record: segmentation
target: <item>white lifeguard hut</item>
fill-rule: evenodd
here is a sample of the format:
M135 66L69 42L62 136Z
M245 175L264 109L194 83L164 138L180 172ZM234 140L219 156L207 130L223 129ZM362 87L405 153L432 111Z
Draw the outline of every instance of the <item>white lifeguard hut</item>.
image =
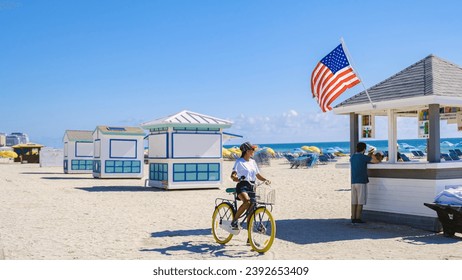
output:
M63 159L63 165L64 173L92 173L93 167L93 142L92 131L80 130L66 130L63 139L64 144Z
M222 184L223 163L222 156L223 129L231 127L232 123L229 121L185 110L176 114L141 124L141 127L150 131L148 138L149 186L154 187L168 189L186 189L219 188Z
M94 148L93 178L136 178L141 179L144 175L144 154L143 139L145 135L143 129L136 127L123 127L97 126L92 135Z

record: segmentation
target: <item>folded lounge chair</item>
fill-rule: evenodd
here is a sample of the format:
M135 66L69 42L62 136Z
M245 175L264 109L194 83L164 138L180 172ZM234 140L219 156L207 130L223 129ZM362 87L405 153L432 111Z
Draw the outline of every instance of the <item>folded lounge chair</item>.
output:
M448 155L450 154L445 153L441 153L441 158L445 160L446 161L450 161L454 160Z
M422 156L417 152L419 151L411 151L412 154L414 158L421 158Z
M407 157L408 156L402 153L398 153L398 156L402 158L401 159L405 162L410 162L411 160Z
M460 160L460 159L456 152L452 150L450 150L449 156L450 156L452 160Z

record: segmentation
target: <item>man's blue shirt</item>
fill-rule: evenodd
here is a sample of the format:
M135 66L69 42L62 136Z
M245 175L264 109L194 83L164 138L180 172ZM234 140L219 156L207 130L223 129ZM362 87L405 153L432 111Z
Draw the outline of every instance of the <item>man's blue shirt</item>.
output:
M367 172L367 165L370 161L371 163L372 158L361 153L356 153L351 156L350 160L351 166L351 184L365 184L369 182Z

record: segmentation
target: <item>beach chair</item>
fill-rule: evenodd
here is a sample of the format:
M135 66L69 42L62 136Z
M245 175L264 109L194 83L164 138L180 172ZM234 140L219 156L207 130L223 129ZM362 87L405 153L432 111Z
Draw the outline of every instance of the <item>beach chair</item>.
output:
M454 150L460 158L461 155L462 157L462 151L459 149L454 149Z
M460 160L459 156L457 154L454 150L450 150L449 155L450 156L452 160Z
M404 162L409 162L411 161L408 156L402 153L398 153L398 154Z
M445 153L441 153L441 159L444 159L446 161L450 161L454 160L448 155L450 154Z
M328 163L329 162L329 158L325 155L319 155L318 160L318 164L320 164L324 165Z
M384 157L388 158L389 154L388 155L388 151L383 151L383 153Z
M295 157L293 155L289 154L283 154L283 156L291 165L295 159Z
M323 153L330 159L335 159L335 156L331 153Z
M425 155L422 151L418 150L416 151L421 157L425 157Z
M338 160L337 161L336 156L331 153L325 153L325 154L328 158L330 163L331 162L337 162Z
M290 169L291 167L291 169L295 168L296 169L301 166L306 166L306 164L307 156L301 156L297 158L295 158L291 163Z
M414 158L421 158L422 157L418 152L413 150L414 151L411 151L412 154Z
M309 168L314 167L318 160L318 156L315 154L311 154L308 158L306 162L306 167Z

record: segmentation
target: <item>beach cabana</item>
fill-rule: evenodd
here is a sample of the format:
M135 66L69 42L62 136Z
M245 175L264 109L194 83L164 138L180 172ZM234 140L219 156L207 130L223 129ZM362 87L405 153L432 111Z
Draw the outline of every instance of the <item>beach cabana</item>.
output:
M29 163L39 163L40 159L39 155L40 151L43 146L43 145L38 144L34 143L29 143L25 144L19 144L12 146L12 147L14 151L18 156L17 158L14 158L14 162Z
M123 127L97 126L93 133L94 156L93 157L93 177L98 178L136 178L141 179L144 175L144 156L143 139L145 135L143 129L136 127Z
M63 139L63 145L64 149L63 154L63 165L64 173L92 173L93 167L93 138L92 131L80 130L66 130Z
M149 153L148 151L149 169L149 186L167 189L185 189L218 188L222 185L223 172L222 167L222 153L223 129L231 127L232 123L228 121L185 110L176 114L141 124L141 127L151 132L148 137Z
M389 162L369 165L368 170L370 181L368 185L368 201L364 208L364 218L372 220L411 225L417 227L437 231L441 230L435 211L423 206L424 202L432 202L437 194L446 188L457 185L462 185L462 161L440 162L440 120L447 118L448 122L453 121L460 116L460 109L462 105L462 68L450 62L433 55L428 56L367 90L374 105L370 103L365 91L358 94L337 105L334 109L335 114L350 115L350 150L354 153L356 144L359 140L359 115L388 116L388 146ZM419 162L397 162L397 117L410 117L418 119L418 125L415 129L422 138L427 138L427 159Z

